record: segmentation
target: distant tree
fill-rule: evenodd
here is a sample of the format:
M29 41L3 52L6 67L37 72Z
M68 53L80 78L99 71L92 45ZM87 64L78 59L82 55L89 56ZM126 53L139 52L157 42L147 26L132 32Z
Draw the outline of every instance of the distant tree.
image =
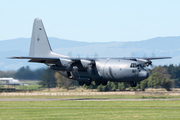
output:
M117 84L119 83L115 82L108 82L107 86L109 90L116 91L117 87L118 89Z
M23 67L25 66L21 67L20 70L19 68L15 74L15 78L22 79L33 79L33 73L30 68L29 66Z
M156 88L160 87L164 88L169 91L172 84L172 80L170 80L171 75L170 75L165 67L158 66L158 67L156 66L152 71L152 72L150 76L146 81L142 82L141 83L140 87L143 89L148 86L149 87Z
M43 74L41 80L42 81L38 84L42 85L42 87L50 88L58 86L57 85L57 81L55 77L55 71L54 71L50 69L46 69Z
M3 77L10 77L14 78L15 74L15 71L0 71L0 75L1 79Z
M16 72L14 76L16 76L14 77L18 79L31 80L39 80L42 76L43 72L44 74L45 68L40 68L35 70L31 70L29 66L24 67L24 66L20 68L16 71Z
M174 84L173 85L174 88L179 88L180 86L180 78L176 78L178 79L173 79Z
M118 88L120 91L124 91L126 88L125 83L123 82L119 82L118 84Z
M141 81L140 86L141 90L144 91L146 87L147 89L148 85L148 79Z
M99 85L97 88L97 89L99 92L108 91L110 90L108 86L109 85L103 86L104 85Z
M33 70L33 79L40 80L46 69L44 68L39 68L35 70Z
M73 80L68 79L63 76L57 72L55 73L55 77L57 81L57 86L59 87L63 87L67 89L69 89L69 88L71 85L73 81Z
M170 89L172 84L172 80L171 80L168 78L165 78L161 79L161 86L167 90L167 91L171 91L171 89Z

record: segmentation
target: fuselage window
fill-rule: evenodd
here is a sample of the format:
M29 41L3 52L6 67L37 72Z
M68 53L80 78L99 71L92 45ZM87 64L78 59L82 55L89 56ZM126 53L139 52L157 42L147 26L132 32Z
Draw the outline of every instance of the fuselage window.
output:
M137 71L136 70L132 70L132 73L136 73Z

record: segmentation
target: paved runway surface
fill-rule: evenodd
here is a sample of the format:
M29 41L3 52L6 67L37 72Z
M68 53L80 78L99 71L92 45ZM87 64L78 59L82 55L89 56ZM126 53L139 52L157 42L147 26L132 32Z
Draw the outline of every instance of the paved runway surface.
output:
M165 101L176 100L180 100L180 99L86 99L88 98L82 99L58 99L44 98L1 98L0 101L143 101L156 100Z

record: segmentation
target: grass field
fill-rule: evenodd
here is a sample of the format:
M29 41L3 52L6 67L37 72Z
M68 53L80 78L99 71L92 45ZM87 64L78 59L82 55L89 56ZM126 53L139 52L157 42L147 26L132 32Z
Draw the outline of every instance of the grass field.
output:
M0 96L0 98L53 98L68 99L83 99L85 98L90 99L94 98L92 99L180 99L180 96L164 95L70 95L54 96L42 95L40 96Z
M0 119L55 119L64 119L62 120L71 119L83 120L85 119L90 120L99 119L103 120L108 119L129 119L127 120L136 119L163 119L161 120L168 119L175 119L179 120L180 118L180 101L10 101L12 102L7 101L4 101L0 102Z

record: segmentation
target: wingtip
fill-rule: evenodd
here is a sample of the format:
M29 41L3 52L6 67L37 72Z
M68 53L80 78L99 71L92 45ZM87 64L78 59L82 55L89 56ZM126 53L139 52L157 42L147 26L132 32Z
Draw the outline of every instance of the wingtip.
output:
M14 57L5 57L8 59L14 59Z

